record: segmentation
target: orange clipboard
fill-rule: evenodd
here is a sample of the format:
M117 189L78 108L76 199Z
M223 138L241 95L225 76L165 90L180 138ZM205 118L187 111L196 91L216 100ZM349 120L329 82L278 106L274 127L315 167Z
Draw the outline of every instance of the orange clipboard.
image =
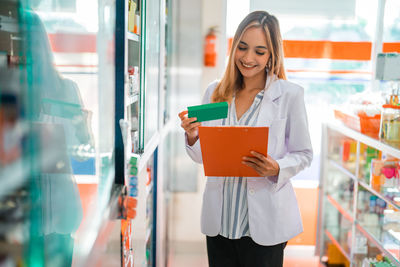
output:
M204 170L206 176L258 177L261 176L252 168L243 164L241 159L245 156L252 156L249 151L255 151L264 155L267 155L268 147L268 139L269 127L260 127L222 126L213 127L199 126L199 134Z

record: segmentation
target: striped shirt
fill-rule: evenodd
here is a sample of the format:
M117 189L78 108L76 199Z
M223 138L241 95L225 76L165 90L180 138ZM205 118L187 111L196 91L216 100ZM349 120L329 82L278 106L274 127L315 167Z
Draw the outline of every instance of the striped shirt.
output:
M247 193L247 178L243 177L225 177L223 191L223 204L220 235L230 239L239 239L244 236L250 236L248 216ZM250 108L241 116L240 120L237 120L235 102L235 98L234 96L228 111L228 117L222 121L222 125L239 126L255 126L261 105L261 101L264 95L264 90L261 90L256 96Z

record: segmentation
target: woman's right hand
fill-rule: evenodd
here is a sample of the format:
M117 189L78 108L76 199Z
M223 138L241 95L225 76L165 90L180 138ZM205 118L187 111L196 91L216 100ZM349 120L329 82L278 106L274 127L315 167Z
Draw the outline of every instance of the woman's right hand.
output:
M194 122L198 119L196 117L190 118L188 118L188 112L189 111L185 110L181 112L178 115L181 120L181 126L185 131L187 135L188 140L188 144L191 146L197 141L198 137L198 127L202 125L201 124L200 122Z

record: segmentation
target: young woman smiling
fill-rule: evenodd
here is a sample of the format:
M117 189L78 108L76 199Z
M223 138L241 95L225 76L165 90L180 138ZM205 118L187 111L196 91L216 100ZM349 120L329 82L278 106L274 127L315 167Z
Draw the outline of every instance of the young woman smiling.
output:
M286 80L282 42L278 21L275 17L264 11L251 12L240 24L234 37L227 67L222 80L211 83L206 91L202 103L229 101L228 115L226 119L203 122L204 126L237 125L254 127L269 126L268 156L252 151L253 157L244 157L242 163L253 168L263 177L208 177L203 198L201 222L202 232L206 235L209 266L228 267L242 266L251 267L279 267L283 265L283 251L287 241L302 232L302 224L295 194L290 179L303 169L310 165L313 155L309 133L305 106L303 96L303 88ZM180 112L181 126L185 131L186 151L195 162L202 163L202 157L198 135L198 128L201 124L194 118L188 118L187 110Z

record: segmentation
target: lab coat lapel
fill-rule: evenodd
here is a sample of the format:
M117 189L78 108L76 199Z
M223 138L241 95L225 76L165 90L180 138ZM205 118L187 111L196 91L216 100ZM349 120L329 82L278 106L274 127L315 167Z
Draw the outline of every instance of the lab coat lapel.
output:
M260 127L263 126L271 126L274 119L276 119L278 112L278 105L274 101L280 97L282 93L280 86L275 75L271 76L268 76L266 83L266 87L259 114L258 116L256 125Z

